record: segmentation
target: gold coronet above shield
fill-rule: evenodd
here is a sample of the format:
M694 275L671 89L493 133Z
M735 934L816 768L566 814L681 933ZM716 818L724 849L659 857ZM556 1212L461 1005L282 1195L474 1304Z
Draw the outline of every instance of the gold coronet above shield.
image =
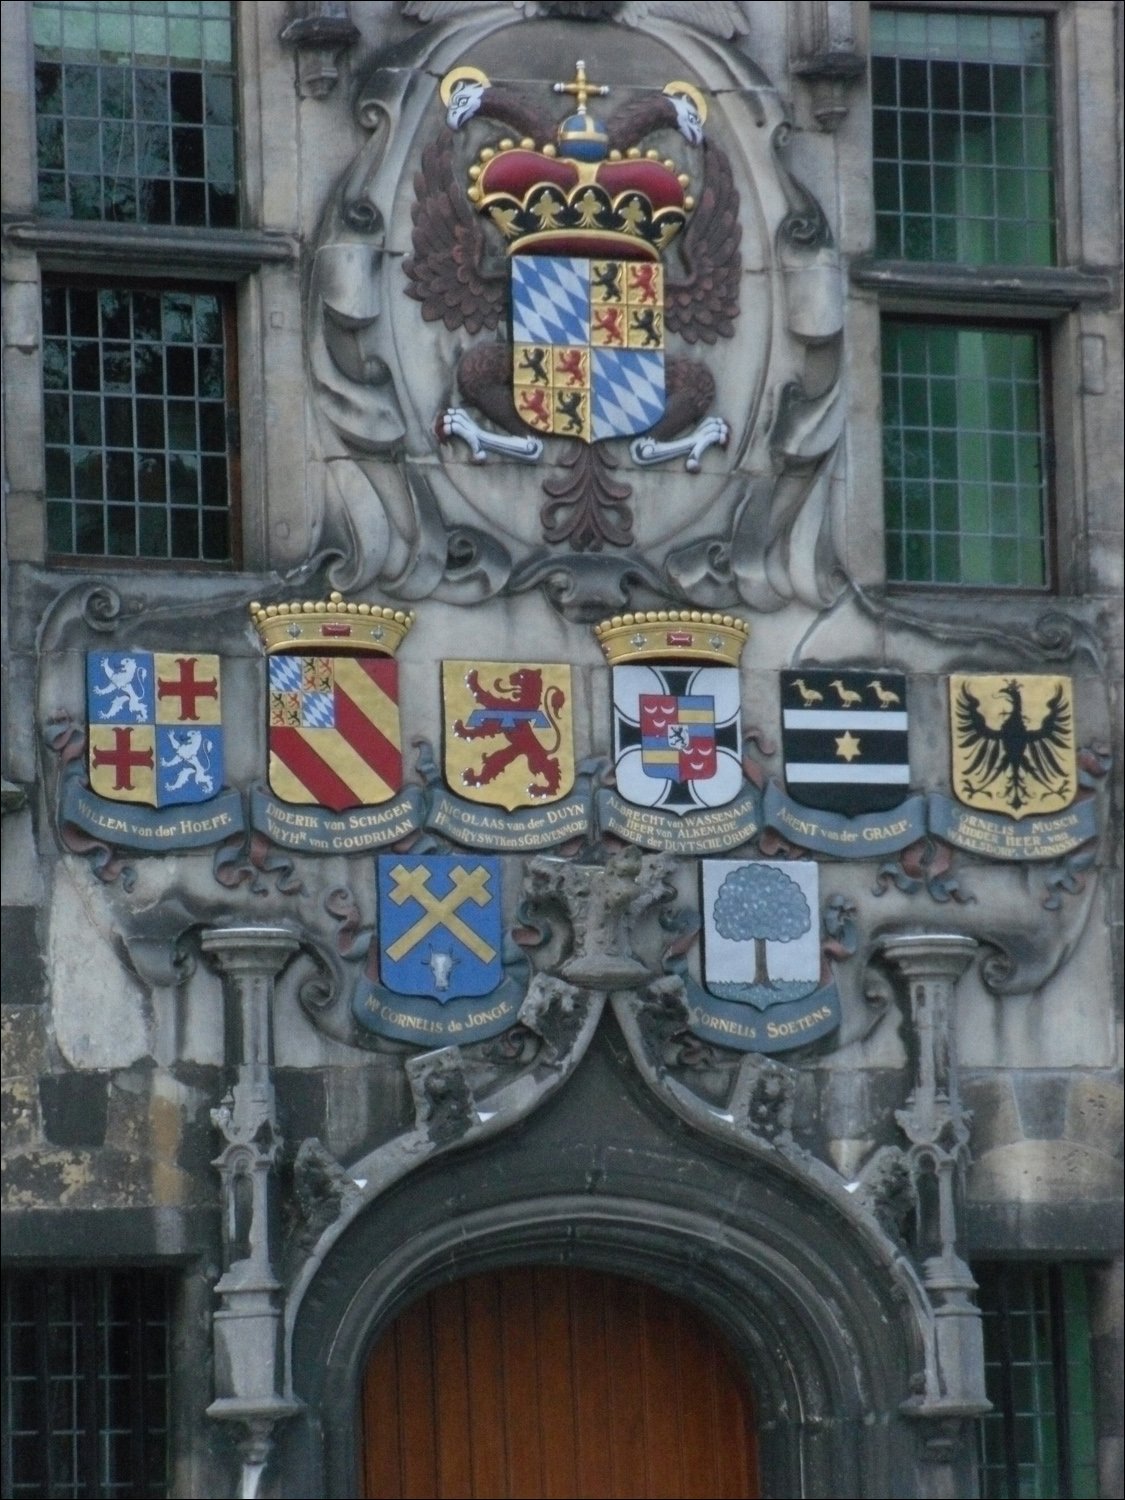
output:
M613 665L644 661L682 658L736 666L749 636L749 626L744 620L730 615L687 609L627 613L602 622L593 628L608 662Z
M393 657L414 622L416 613L368 603L347 603L339 592L332 592L327 601L310 601L263 605L257 601L248 605L251 618L265 645L267 655L315 648L317 655L330 654L335 651L374 652Z

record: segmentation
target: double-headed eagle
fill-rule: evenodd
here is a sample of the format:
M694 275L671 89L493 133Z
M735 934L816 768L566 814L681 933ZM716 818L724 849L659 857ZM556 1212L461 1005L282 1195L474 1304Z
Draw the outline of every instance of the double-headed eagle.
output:
M510 87L497 85L467 67L445 97L447 129L423 151L413 210L413 255L404 263L408 295L421 304L423 319L471 334L496 329L508 307L509 274L501 231L479 216L455 170L455 133L476 114L507 127L529 145L554 140L557 122ZM655 131L674 129L703 151L702 183L680 243L684 275L665 271L664 320L666 329L691 345L732 337L739 308L741 265L738 199L727 154L703 135L706 104L690 85L670 85L664 93L626 103L604 122L605 143L615 156L633 153ZM481 461L489 448L516 457L537 458L543 449L517 413L512 387L513 347L508 340L477 343L457 362L456 379L461 401L507 435L505 439L480 427L461 406L447 409L436 421L440 438L463 437ZM693 471L706 447L727 442L727 423L707 415L715 396L715 379L702 361L675 355L665 359L665 407L658 421L634 446L634 461L651 464L682 456Z

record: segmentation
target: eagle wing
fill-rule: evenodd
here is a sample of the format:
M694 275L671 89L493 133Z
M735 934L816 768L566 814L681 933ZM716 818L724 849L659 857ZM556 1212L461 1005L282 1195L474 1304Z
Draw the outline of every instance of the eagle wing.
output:
M1057 752L1064 751L1070 747L1071 720L1070 707L1060 687L1049 701L1046 713L1040 726L1029 735L1025 758L1025 768L1034 780L1047 787L1067 779L1067 771Z
M453 134L444 132L422 152L421 169L415 176L416 200L412 209L414 254L402 265L408 280L407 295L422 304L422 317L429 322L442 321L451 332L463 327L469 334L495 328L506 305L507 276L503 271L489 272L482 267L485 245L484 226L453 174Z
M990 727L981 710L979 701L963 683L956 705L956 730L959 749L969 752L969 759L962 772L966 781L979 776L981 785L987 785L1008 768L1008 756L1002 740L1002 731Z
M665 288L665 320L667 329L681 335L690 345L699 341L714 344L718 337L733 337L733 319L738 316L741 272L739 201L728 156L722 149L709 140L704 147L704 172L702 188L682 240L682 255L688 274L680 279L667 278Z

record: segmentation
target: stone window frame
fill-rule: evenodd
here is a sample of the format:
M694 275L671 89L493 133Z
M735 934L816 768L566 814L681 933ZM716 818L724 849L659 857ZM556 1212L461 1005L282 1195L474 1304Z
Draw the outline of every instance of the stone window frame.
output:
M1081 594L1090 587L1093 558L1086 542L1092 528L1085 497L1087 467L1098 460L1098 442L1083 416L1081 396L1105 394L1106 311L1115 303L1119 269L1116 167L1107 170L1096 145L1099 99L1117 98L1113 12L1084 0L950 0L879 0L863 8L865 43L869 38L869 12L873 8L928 11L950 7L965 12L1044 15L1052 24L1055 77L1055 197L1057 217L1056 265L1049 267L980 268L929 262L878 261L874 257L874 195L870 172L866 181L867 201L857 218L865 223L867 250L852 259L849 270L852 294L849 314L854 413L871 419L867 434L853 433L850 532L857 540L850 548L857 583L900 597L931 598L946 610L958 608L958 597L971 614L982 592L997 601ZM1039 328L1044 356L1049 556L1054 568L1045 590L987 585L887 582L885 563L881 398L855 400L857 387L879 390L881 371L881 321L884 315L996 326L1005 323ZM866 102L866 151L872 160L870 92ZM1099 74L1101 87L1083 87L1083 75ZM1097 37L1099 20L1108 37Z
M7 474L6 539L9 562L57 568L47 554L42 376L42 277L178 283L191 290L206 285L229 288L235 303L238 408L241 414L240 455L241 534L231 547L235 562L190 564L192 571L261 572L306 550L303 484L295 486L290 414L269 434L264 419L276 404L271 389L300 354L301 316L296 214L283 193L271 193L265 160L274 130L287 127L268 116L295 112L296 99L279 101L280 111L264 95L261 76L270 67L292 71L292 62L255 6L235 6L241 228L209 229L51 218L37 215L37 172L32 19L29 0L4 5L5 149L0 179L4 207L3 264L4 451ZM60 568L103 572L136 569L145 562L98 555L66 561ZM278 516L267 515L267 495L279 495ZM153 567L167 571L175 562L152 559ZM268 47L278 56L262 57Z

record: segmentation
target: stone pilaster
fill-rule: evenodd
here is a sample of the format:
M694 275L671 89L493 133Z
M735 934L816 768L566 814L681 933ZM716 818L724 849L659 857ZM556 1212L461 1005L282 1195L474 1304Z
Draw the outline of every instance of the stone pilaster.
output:
M222 1179L225 1269L215 1289L222 1301L214 1316L216 1398L207 1411L213 1418L238 1422L242 1428L242 1496L254 1496L270 1452L274 1424L296 1412L298 1404L284 1395L280 1355L281 1289L272 1266L269 1223L270 1176L280 1147L271 1070L271 1013L274 979L300 944L286 928L248 927L205 930L201 945L227 980L239 1031L238 1081L211 1118L226 1142L215 1163Z

